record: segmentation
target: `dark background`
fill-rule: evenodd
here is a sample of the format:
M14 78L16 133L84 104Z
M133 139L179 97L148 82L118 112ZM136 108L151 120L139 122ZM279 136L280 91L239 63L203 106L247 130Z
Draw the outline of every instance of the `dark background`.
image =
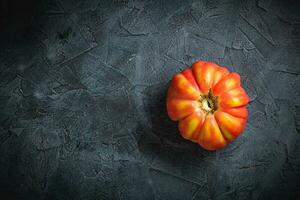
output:
M300 194L300 47L299 43L300 11L297 1L266 0L252 1L176 1L86 0L53 0L35 1L1 0L0 75L0 187L1 199L59 200L64 199L155 199L160 200L191 199L300 199ZM249 106L249 120L245 131L239 138L223 150L215 151L205 151L195 144L184 140L179 135L176 123L169 120L165 108L166 89L172 76L198 59L213 61L241 74L243 85L251 98Z

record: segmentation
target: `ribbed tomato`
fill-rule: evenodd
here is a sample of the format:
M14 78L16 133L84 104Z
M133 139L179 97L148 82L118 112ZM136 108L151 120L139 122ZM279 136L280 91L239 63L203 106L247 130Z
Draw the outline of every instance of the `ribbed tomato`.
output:
M179 130L182 136L187 139L197 143L204 148L208 150L214 150L222 148L232 141L244 130L248 115L246 107L249 101L249 97L241 85L239 73L229 72L226 68L221 67L214 63L203 61L198 61L190 67L175 75L168 90L167 99L167 109L169 117L175 121L179 121Z

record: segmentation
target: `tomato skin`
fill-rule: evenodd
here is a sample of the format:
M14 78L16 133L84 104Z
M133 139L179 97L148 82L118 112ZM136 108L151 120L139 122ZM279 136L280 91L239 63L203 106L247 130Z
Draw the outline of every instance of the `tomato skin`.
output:
M179 132L184 138L197 143L206 150L214 150L223 148L240 135L245 128L248 116L247 106L249 98L245 90L242 88L239 74L233 72L229 72L225 67L221 67L215 63L203 61L198 61L181 72L173 76L167 95L167 111L170 118L174 121L179 121Z

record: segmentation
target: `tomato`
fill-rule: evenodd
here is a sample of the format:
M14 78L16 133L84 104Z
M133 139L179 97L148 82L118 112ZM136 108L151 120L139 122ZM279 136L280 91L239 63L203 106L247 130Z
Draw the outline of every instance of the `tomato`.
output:
M242 87L239 74L233 72L229 72L226 68L221 67L214 63L203 61L198 61L178 74L174 75L167 93L167 111L170 118L175 121L179 121L179 132L184 138L197 143L205 149L210 150L216 150L224 147L236 138L245 128L248 116L247 108L246 107L249 101L249 97Z

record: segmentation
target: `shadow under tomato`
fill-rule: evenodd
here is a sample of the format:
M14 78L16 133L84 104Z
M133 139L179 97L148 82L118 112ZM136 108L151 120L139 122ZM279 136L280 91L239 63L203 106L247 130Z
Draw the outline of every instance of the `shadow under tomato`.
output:
M149 162L155 162L156 159L163 159L164 161L173 163L180 162L185 166L184 162L187 161L186 165L190 164L190 161L201 162L207 159L213 159L217 156L215 151L206 151L197 144L184 139L180 134L178 128L178 122L171 121L168 116L166 108L166 97L168 85L157 84L146 88L143 92L143 105L144 113L138 118L138 125L136 130L136 134L140 152L142 153L144 158Z

